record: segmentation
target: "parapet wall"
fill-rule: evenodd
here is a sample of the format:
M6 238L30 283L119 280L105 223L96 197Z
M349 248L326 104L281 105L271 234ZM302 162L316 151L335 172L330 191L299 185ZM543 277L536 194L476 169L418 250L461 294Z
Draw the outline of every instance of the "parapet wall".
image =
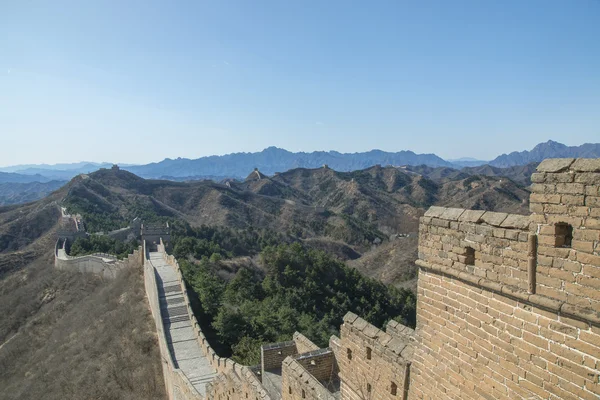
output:
M261 368L262 376L264 376L266 370L281 368L283 360L287 357L298 354L298 350L294 341L262 345L261 348Z
M431 207L421 219L419 230L419 259L424 262L445 267L458 274L463 273L528 290L528 240L530 220L528 216L512 215L501 213L438 207Z
M410 377L410 398L460 399L596 399L600 397L600 206L600 159L551 159L541 163L532 178L531 215L525 216L433 207L421 220L419 246L419 265L416 342Z
M334 395L324 384L333 379L337 380L336 371L335 357L331 349L321 349L295 357L289 356L283 361L282 368L282 399L287 400L306 399L333 400L337 399Z
M412 356L414 349L413 337L414 333L412 329L400 325L394 322L390 324L392 328L385 332L377 328L355 314L348 312L344 318L344 322L341 327L339 344L334 347L340 372L339 377L341 381L341 398L354 400L371 398L376 399L406 399L406 392Z
M533 184L530 199L532 215L526 216L470 210L433 207L421 218L418 265L431 271L436 271L514 298L599 325L600 322L600 159L550 159L541 163L536 174L532 175Z
M532 191L530 202L532 230L537 234L538 241L537 256L537 292L566 304L565 309L586 308L594 311L592 318L600 324L600 159L549 159L540 164L537 173L532 174Z

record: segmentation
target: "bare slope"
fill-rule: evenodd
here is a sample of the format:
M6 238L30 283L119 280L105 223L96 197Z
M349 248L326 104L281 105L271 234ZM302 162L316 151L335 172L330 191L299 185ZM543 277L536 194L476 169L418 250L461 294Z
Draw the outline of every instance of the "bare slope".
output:
M125 271L116 281L104 282L94 276L55 270L48 259L38 259L24 268L6 276L0 282L0 385L3 399L137 399L154 399L165 398L162 374L155 334L155 328L146 303L141 271Z

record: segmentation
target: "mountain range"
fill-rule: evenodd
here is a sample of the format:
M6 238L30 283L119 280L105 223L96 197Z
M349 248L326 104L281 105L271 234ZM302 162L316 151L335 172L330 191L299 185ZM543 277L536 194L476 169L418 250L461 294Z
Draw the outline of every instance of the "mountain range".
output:
M488 163L495 167L509 167L528 164L534 162L540 162L544 159L549 158L596 158L600 157L600 143L586 143L579 146L569 146L550 140L546 142L538 144L530 151L512 152L509 154L503 154Z
M341 153L336 151L292 152L276 147L270 147L256 153L234 153L221 156L210 156L193 159L182 158L168 159L143 165L120 164L120 167L145 178L158 178L178 181L208 179L218 180L226 178L240 179L244 177L248 171L257 168L266 175L270 175L296 168L316 168L326 165L337 171L352 171L366 168L376 165L444 167L458 169L469 167L478 167L488 164L493 167L505 168L539 162L546 158L579 157L600 157L600 144L585 143L579 146L569 146L550 140L535 146L531 151L513 152L509 154L503 154L490 161L467 158L446 160L434 154L417 154L411 151L389 152L378 150L356 153ZM30 176L39 175L34 181L45 182L52 180L67 180L81 173L89 173L99 169L111 167L111 163L80 162L71 164L42 165L23 165L0 168L0 172ZM32 180L14 177L13 182L31 182ZM0 175L0 182L10 182L7 177Z
M326 165L333 170L343 172L359 170L379 165L401 167L432 179L467 177L472 175L499 176L507 177L522 185L528 185L531 173L537 164L545 158L578 157L600 157L600 144L585 144L578 146L569 146L553 141L537 144L531 151L514 152L501 155L489 162L470 158L445 160L434 154L417 154L411 151L389 152L378 150L359 153L341 153L334 151L301 152L297 153L274 147L270 147L260 152L250 153L235 153L222 156L212 156L195 159L177 158L144 165L120 164L121 168L144 178L177 181L211 180L218 182L227 179L242 179L255 168L268 176L298 168L314 169ZM39 199L79 174L88 174L99 169L112 167L110 163L81 162L72 164L40 165L25 165L0 168L0 204L11 204Z

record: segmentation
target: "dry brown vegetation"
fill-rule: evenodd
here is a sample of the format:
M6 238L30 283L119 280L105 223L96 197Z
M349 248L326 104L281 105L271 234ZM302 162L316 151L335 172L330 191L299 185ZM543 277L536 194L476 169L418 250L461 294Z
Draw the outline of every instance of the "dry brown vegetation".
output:
M417 248L418 234L412 234L408 237L400 237L375 247L362 255L362 257L347 262L348 265L358 270L364 275L378 280L387 285L392 285L396 287L410 289L416 292L417 267L415 261L417 258Z
M44 257L35 261L23 268L5 275L0 282L0 396L3 400L22 399L153 399L166 398L154 325L147 304L141 270L126 270L114 281L103 281L95 276L56 270L50 263L52 257Z

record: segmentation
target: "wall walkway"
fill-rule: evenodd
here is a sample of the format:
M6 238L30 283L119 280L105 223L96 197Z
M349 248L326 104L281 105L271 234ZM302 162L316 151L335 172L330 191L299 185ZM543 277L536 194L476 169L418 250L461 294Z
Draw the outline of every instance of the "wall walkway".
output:
M166 262L163 252L150 252L146 263L153 268L155 272L161 320L169 353L172 360L173 368L179 369L199 394L204 397L206 396L206 385L217 373L204 355L198 342L196 333L189 314L180 280L176 270Z

